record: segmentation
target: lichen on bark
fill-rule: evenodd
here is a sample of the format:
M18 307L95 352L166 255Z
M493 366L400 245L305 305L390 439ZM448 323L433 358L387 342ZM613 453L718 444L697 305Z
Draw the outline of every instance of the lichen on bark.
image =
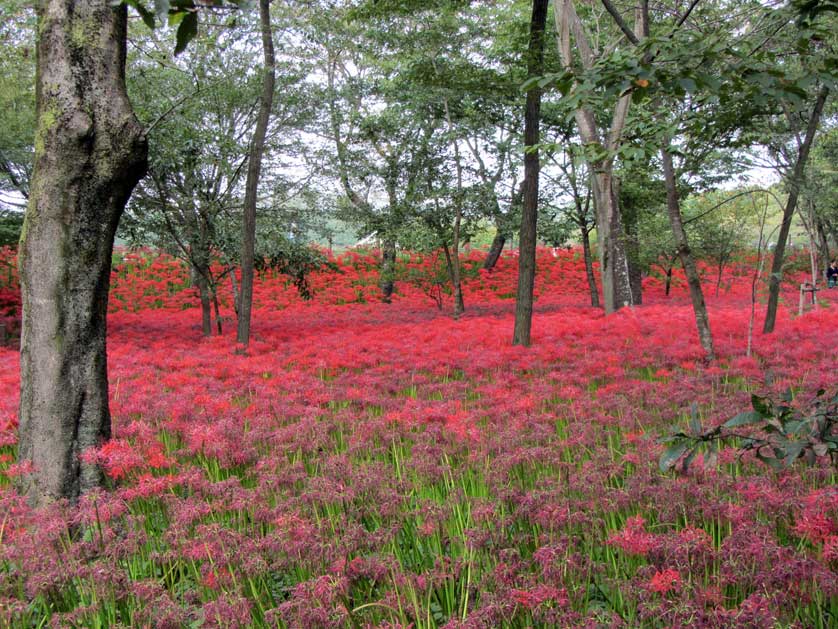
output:
M126 19L125 6L113 8L107 0L42 0L38 5L37 87L36 104L38 125L32 188L21 240L19 261L23 307L21 349L21 382L19 460L31 463L33 471L21 478L21 488L34 504L61 498L73 499L102 482L102 473L95 465L82 462L80 453L110 437L106 351L106 313L113 242L116 226L133 187L145 172L147 151L144 132L134 117L124 86Z

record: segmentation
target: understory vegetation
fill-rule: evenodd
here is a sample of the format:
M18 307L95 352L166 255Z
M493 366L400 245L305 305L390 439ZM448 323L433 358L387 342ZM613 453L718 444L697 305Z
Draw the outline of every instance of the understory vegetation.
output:
M470 308L459 320L450 318L451 297L439 286L442 313L432 293L437 258L407 254L399 260L393 304L381 304L376 252L347 251L307 277L311 299L301 297L293 278L268 268L255 283L253 336L246 355L239 354L231 324L212 337L202 337L196 291L182 262L149 252L122 252L112 274L108 346L113 440L82 455L105 466L112 487L84 495L76 507L60 503L33 511L12 487L25 466L16 462L18 359L15 349L0 347L0 627L171 627L834 627L838 621L838 493L835 468L827 455L773 469L733 439L663 473L658 464L668 435L697 421L708 430L751 408L753 394L772 399L790 389L790 405L805 414L819 388L835 393L836 291L822 290L818 308L796 316L798 276L788 273L777 333L754 335L751 356L746 355L755 259L743 254L725 268L718 294L707 291L719 359L705 363L683 277L675 270L669 296L660 277L644 279L644 305L608 315L591 306L581 251L540 249L532 348L512 346L510 338L517 260L507 254L491 272L479 270L484 251L463 254L463 286ZM13 262L6 250L2 294L9 322L19 315ZM235 318L227 290L220 292L222 322ZM716 268L708 266L704 278L715 288Z

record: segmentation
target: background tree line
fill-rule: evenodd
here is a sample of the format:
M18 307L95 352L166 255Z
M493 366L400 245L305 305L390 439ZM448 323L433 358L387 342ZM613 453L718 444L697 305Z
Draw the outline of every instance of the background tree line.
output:
M514 343L529 344L535 242L583 243L593 305L601 304L592 260L597 257L606 313L642 302L641 276L657 264L668 278L676 261L685 268L701 343L713 359L712 332L695 257L712 258L722 270L736 248L746 243L759 216L755 195L729 190L731 180L760 160L778 172L776 200L781 206L764 331L772 331L788 233L796 212L823 267L836 238L834 110L832 98L836 72L834 14L755 2L630 3L555 1L472 3L444 0L263 2L258 13L236 3L156 2L156 14L138 0L116 9L100 0L84 0L85 11L68 12L65 1L49 0L35 13L17 0L5 0L1 31L0 192L14 232L15 206L28 206L21 258L25 315L57 325L24 345L20 446L25 457L39 450L25 435L38 432L27 418L36 406L54 409L37 421L56 422L70 431L90 420L84 437L93 443L109 434L104 363L104 308L112 243L116 229L129 243L161 246L189 263L201 295L204 334L221 329L216 294L228 282L240 315L239 339L246 347L252 259L268 261L301 275L324 260L305 246L312 240L332 240L342 224L380 243L384 301L394 292L398 248L443 249L457 316L467 308L460 286L459 249L480 232L494 234L487 269L505 243L516 235L521 256ZM39 353L60 337L62 359L83 366L86 391L69 400L38 388L39 379L62 377L39 373ZM74 455L57 445L43 446L58 471L43 494L71 494L96 483L96 470L67 470ZM37 312L38 290L56 296L84 273L88 288L47 312ZM101 82L108 105L79 83L76 65ZM110 52L96 48L98 36L117 42ZM75 343L92 335L101 339L88 350Z

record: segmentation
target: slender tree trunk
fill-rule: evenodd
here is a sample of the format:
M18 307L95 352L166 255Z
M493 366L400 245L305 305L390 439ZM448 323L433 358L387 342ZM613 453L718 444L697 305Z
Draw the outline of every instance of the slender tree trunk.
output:
M201 306L202 320L202 334L206 337L211 336L212 332L212 308L209 288L207 280L202 269L193 268L194 277L199 290Z
M633 305L642 305L642 270L639 262L640 256L640 246L638 230L638 220L636 208L628 210L620 205L620 210L625 242L625 251L628 267L629 281ZM615 196L619 201L619 180L615 178Z
M533 85L526 95L524 144L527 149L524 158L524 188L522 214L519 242L519 266L513 338L513 345L530 346L534 290L537 216L538 204L540 160L536 147L539 141L541 89ZM548 0L533 0L527 64L529 77L540 76L543 71L544 43Z
M115 7L106 0L44 0L37 3L38 23L36 96L37 125L33 176L20 250L22 310L20 421L18 461L31 464L33 471L20 477L20 487L34 505L62 498L74 500L84 492L101 484L103 477L98 465L81 461L78 455L110 438L106 349L106 318L114 234L125 205L133 189L146 170L146 140L127 98L124 80L127 13L125 6Z
M236 276L235 268L231 268L230 270L231 290L232 294L234 310L238 318L239 309L240 305L240 294L238 288Z
M454 299L454 317L458 318L463 311L462 307L458 308L457 303L458 298L462 303L462 293L458 282L453 278L457 277L458 270L456 266L456 257L452 255L452 252L447 243L443 243L443 250L446 261L446 265L451 282Z
M757 249L758 255L757 266L752 277L751 290L751 300L747 335L746 356L750 358L753 344L753 334L757 296L757 285L761 276L765 258L763 249L763 245L765 241L764 234L768 205L767 202L760 218L759 229L759 236Z
M458 164L458 195L457 206L453 229L452 258L452 270L451 277L453 289L454 303L454 317L457 318L465 311L461 280L461 267L459 255L460 238L460 234L462 215L462 180L461 169Z
M823 223L820 219L816 217L815 220L817 232L817 245L821 262L820 276L825 282L827 270L831 261L827 236Z
M718 266L717 281L715 287L715 296L718 297L720 293L720 288L722 280L724 268L726 260L725 256L720 256Z
M492 242L486 258L483 265L483 270L491 271L495 266L501 255L507 239L507 235L498 230L495 235Z
M382 262L381 281L382 299L384 303L391 303L394 287L396 252L396 247L395 242L391 239L386 239L382 244Z
M270 18L270 0L260 0L260 21L264 60L263 87L256 127L250 149L247 177L245 189L243 233L241 256L241 266L242 272L237 334L237 342L244 347L249 345L254 274L254 258L256 219L256 202L266 135L272 106L275 78L274 48Z
M496 220L496 234L493 240L488 254L483 266L484 269L490 271L494 268L501 255L506 242L512 238L512 234L507 232L505 228L501 226L500 210L496 195L494 199ZM515 189L513 193L510 205L511 211L514 211L521 206L526 182L522 181Z
M461 279L461 266L459 258L459 247L458 249L459 234L456 234L454 239L452 255L452 278L454 302L454 317L458 318L465 310L464 302Z
M669 297L671 289L671 284L673 268L671 262L666 269L665 276L665 296Z
M454 199L455 207L455 215L453 227L452 246L452 255L448 252L446 246L446 255L451 263L451 277L454 299L454 317L458 318L465 310L461 283L461 268L459 255L461 226L463 210L463 170L460 156L459 145L455 135L447 99L444 99L444 108L448 129L452 136L451 141L454 153L457 184L456 195Z
M829 91L828 87L823 87L819 93L808 123L805 139L800 147L795 165L788 184L789 194L784 210L776 247L774 253L769 280L769 292L767 309L762 333L770 333L774 330L780 291L786 244L791 225L792 218L796 207L805 166L810 150Z
M216 287L210 283L209 287L211 295L216 319L216 323L217 333L219 336L223 335L223 324L221 315L220 310L220 306L218 298L218 293Z
M590 294L592 307L600 307L599 293L595 278L590 240L590 233L588 229L581 229L582 238L583 254L587 280Z
M661 152L665 182L667 201L667 208L669 219L676 245L676 249L686 274L700 342L708 360L714 360L715 356L709 319L698 272L688 244L688 240L683 224L678 197L676 179L672 158L668 150L664 148Z

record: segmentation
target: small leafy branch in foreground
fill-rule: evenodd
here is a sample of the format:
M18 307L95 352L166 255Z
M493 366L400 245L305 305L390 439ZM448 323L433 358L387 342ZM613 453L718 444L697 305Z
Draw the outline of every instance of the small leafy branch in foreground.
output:
M791 389L780 395L778 401L754 394L750 397L753 410L740 413L718 426L706 430L701 427L695 404L692 408L689 433L678 431L660 440L669 445L660 458L659 467L663 472L675 468L680 461L682 470L686 471L699 451L706 450L705 462L715 462L720 444L731 442L738 444L740 455L752 450L759 460L778 470L788 467L801 457L812 465L820 457L829 456L833 464L838 464L838 392L828 396L822 388L804 410L792 406L793 395Z

